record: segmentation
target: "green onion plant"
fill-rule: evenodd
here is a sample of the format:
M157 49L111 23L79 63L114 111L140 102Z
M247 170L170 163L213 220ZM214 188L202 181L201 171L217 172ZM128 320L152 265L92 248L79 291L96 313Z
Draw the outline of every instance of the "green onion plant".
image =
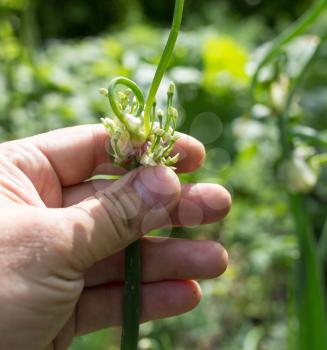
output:
M110 117L101 119L103 124L107 130L110 137L109 145L111 158L114 164L130 169L140 166L147 166L164 165L173 168L178 160L179 155L172 156L170 155L177 138L175 131L178 112L173 106L173 100L175 92L175 85L170 83L167 93L167 107L164 111L156 106L156 95L165 72L169 64L179 32L183 14L184 0L176 0L173 20L169 37L159 63L146 100L139 86L130 79L123 77L114 78L109 84L108 89L100 88L100 93L107 96L113 113ZM125 254L125 277L123 311L123 323L121 341L121 350L136 350L138 345L141 302L141 248L140 239L127 247Z
M326 261L327 224L325 224L319 243L315 238L312 229L312 223L307 206L307 197L316 185L319 174L319 167L326 162L326 153L315 154L310 161L301 159L297 155L296 151L298 139L305 144L316 147L316 153L326 149L326 133L316 131L305 126L298 125L294 126L290 121L290 108L306 73L314 62L327 35L321 38L314 37L317 43L314 53L294 79L289 79L284 86L283 98L284 102L281 106L274 106L274 110L277 117L281 155L279 165L279 174L281 174L288 197L290 211L293 217L297 236L300 255L296 268L296 281L295 288L297 300L298 327L296 341L296 348L302 350L318 350L327 349L327 323L325 282L323 276L323 262ZM256 88L258 84L258 79L262 68L271 63L282 51L284 47L313 24L327 7L327 0L317 0L299 20L295 22L273 41L254 72L250 89L250 101L252 105L255 100ZM283 72L279 77L279 82L282 86L282 81L287 73Z

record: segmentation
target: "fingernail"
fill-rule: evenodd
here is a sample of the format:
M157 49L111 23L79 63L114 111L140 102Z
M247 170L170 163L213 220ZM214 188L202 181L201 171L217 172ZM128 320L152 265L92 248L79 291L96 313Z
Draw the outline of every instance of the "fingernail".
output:
M154 167L142 168L139 173L134 180L133 183L134 188L139 195L146 204L151 207L159 207L166 206L175 200L177 202L181 188L179 180L176 174L170 169L166 167L160 166Z

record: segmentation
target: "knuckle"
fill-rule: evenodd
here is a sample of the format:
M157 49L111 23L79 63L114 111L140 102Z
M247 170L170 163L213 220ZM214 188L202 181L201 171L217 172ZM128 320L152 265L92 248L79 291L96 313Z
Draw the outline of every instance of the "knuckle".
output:
M139 215L142 205L141 200L137 194L127 186L123 188L117 189L113 191L111 190L101 191L96 194L96 196L104 212L105 218L111 228L111 234L113 234L118 242L126 241L134 237L140 229L140 224Z

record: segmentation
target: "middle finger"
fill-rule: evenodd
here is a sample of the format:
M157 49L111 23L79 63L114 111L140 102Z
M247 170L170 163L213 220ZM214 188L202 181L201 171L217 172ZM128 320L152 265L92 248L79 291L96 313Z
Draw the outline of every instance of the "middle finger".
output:
M201 184L188 184L182 185L181 197L179 203L170 215L169 222L165 223L166 226L192 226L210 223L220 220L226 216L230 209L231 205L231 197L227 190L223 187L216 184L203 183ZM90 197L94 196L96 192L103 191L112 185L115 181L107 180L96 180L69 187L66 187L63 191L63 200L62 207L68 207L74 205Z
M224 248L218 243L212 241L179 239L152 237L146 237L142 239L142 282L147 283L165 280L175 280L179 279L183 280L194 279L208 279L216 277L223 273L226 269L228 261L228 255ZM123 281L124 277L124 255L122 251L97 263L86 272L85 279L85 283L86 287L92 287L116 281Z

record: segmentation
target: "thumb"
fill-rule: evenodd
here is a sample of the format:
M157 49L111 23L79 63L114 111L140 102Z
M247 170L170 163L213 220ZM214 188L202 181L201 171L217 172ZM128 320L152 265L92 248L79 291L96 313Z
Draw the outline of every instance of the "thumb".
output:
M69 238L73 252L72 257L82 264L83 268L87 268L96 262L119 251L151 230L159 227L169 219L169 214L176 206L179 200L181 188L177 175L169 168L160 166L148 168L137 168L115 182L104 191L100 191L93 197L65 210L69 228L65 231Z

